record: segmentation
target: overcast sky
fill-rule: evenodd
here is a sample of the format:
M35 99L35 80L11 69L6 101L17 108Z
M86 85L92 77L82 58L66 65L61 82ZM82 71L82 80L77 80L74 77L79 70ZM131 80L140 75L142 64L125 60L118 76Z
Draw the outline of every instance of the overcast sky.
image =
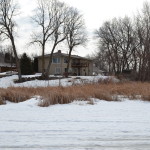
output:
M71 6L78 8L83 15L84 17L88 33L89 33L89 43L86 48L79 47L75 52L75 54L83 56L90 54L96 50L95 44L93 40L92 39L92 34L94 30L99 28L102 24L103 22L111 19L115 17L122 17L126 15L128 16L132 16L137 13L137 10L141 10L143 3L146 0L59 0L65 2ZM29 47L25 46L28 41L30 37L29 38L32 29L32 25L30 22L30 16L32 16L35 5L36 0L17 0L20 4L21 12L20 18L18 19L19 23L18 35L19 37L17 42L18 48L19 51L23 52L25 51L31 53L35 53L35 48L33 47L27 48ZM58 49L62 49L63 53L67 51L67 48L66 48L61 45L61 47L56 48ZM37 54L41 54L39 50L36 50ZM146 1L150 2L150 0Z

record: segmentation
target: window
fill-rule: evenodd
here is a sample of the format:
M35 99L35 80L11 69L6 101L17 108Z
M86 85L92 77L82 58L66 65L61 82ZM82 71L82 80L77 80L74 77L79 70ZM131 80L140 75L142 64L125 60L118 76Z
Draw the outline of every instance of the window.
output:
M60 58L56 57L52 59L54 60L51 62L56 63L60 63Z
M70 72L71 74L72 70L70 67L68 71L69 72ZM64 71L67 72L67 68L64 68Z
M64 58L64 63L68 63L68 58Z
M56 67L55 70L55 74L61 74L61 68L60 67Z

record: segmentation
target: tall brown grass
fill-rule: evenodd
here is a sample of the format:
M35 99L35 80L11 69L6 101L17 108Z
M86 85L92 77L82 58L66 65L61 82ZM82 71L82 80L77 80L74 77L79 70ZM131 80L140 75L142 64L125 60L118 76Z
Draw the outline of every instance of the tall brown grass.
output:
M0 89L0 104L3 104L6 100L17 103L20 102L24 101L36 95L37 95L41 96L43 100L38 104L41 106L47 106L55 104L64 104L69 103L75 100L90 100L90 98L96 98L101 100L114 101L118 101L120 100L118 96L119 95L124 96L130 99L140 99L148 101L150 101L150 83L133 82L129 82L127 83L95 83L80 85L65 87L59 86L61 87L50 87L30 88L18 88L12 87L5 89Z

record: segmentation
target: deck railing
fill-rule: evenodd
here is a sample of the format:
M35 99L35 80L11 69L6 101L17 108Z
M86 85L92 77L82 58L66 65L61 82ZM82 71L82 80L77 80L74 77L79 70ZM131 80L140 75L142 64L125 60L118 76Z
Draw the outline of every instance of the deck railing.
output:
M88 64L86 63L72 63L71 66L74 67L88 67Z

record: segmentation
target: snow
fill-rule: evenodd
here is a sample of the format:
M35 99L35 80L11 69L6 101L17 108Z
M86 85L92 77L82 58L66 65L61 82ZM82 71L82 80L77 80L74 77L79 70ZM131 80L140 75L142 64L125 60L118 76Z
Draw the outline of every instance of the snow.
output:
M18 77L17 75L16 75L14 75L12 76L0 78L0 88L15 87L39 87L56 86L60 86L58 85L65 86L69 86L73 84L80 84L84 82L95 82L99 79L102 79L111 78L113 77L103 76L80 76L81 79L74 79L76 78L75 76L70 78L58 80L59 79L55 80L48 80L50 81L44 80L34 80L21 83L15 84L13 81L19 78ZM35 74L37 75L33 75L23 76L24 77L31 77L40 76L40 74ZM115 82L118 80L114 79L114 83Z
M32 98L30 100L16 104L8 102L7 101L7 105L0 105L0 149L5 150L72 150L146 150L150 149L150 103L141 101L133 101L125 100L122 102L113 102L101 101L94 99L95 103L94 105L90 105L86 102L80 101L76 101L70 104L59 105L55 105L48 107L44 108L37 106L39 101L37 98Z
M83 101L74 101L73 103L61 105L55 105L48 107L39 107L38 105L40 97L36 96L26 101L16 104L7 101L7 105L0 105L0 150L62 150L146 150L150 149L150 103L137 100L133 101L125 99L121 102L109 102L101 100L93 99L95 105L90 105L89 102ZM15 84L13 81L17 79L17 75L0 78L0 88L15 87L37 87L56 86L60 85L65 86L69 86L73 84L80 84L86 82L95 82L101 79L106 79L112 77L100 76L85 76L79 77L82 79L74 79L77 77L72 77L67 79L44 81L38 80ZM31 77L38 76L41 74L35 74L37 75L25 76L23 77ZM113 78L114 82L118 82L117 80Z

